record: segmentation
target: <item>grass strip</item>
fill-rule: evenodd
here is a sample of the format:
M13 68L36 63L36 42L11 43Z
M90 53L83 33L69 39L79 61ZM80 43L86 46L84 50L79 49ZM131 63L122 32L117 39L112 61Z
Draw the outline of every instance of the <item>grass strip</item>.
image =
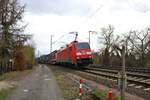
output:
M14 87L12 88L4 89L0 91L0 100L5 100L10 93L16 88Z
M108 95L108 91L102 91L95 89L92 91L92 96L93 100L109 100ZM116 96L117 95L113 93L112 95L113 99L114 100L119 100L119 98L120 97Z

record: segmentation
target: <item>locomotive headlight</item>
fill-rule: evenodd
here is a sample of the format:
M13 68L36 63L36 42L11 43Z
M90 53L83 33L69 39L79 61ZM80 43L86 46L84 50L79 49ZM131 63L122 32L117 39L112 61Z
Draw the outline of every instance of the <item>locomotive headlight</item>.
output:
M78 56L82 54L79 52L77 52L76 55L78 55Z
M86 52L86 54L91 55L89 54L93 54L90 52Z

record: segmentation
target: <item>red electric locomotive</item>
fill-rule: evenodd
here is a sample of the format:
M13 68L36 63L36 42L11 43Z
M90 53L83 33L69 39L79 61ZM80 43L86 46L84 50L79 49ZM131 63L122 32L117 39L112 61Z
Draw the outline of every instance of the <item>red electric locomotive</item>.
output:
M56 57L56 63L71 64L76 65L74 66L82 65L80 66L85 66L91 64L92 64L92 55L90 47L88 42L80 42L75 41L71 42L68 46L67 44L67 47L62 49L58 51L57 50Z

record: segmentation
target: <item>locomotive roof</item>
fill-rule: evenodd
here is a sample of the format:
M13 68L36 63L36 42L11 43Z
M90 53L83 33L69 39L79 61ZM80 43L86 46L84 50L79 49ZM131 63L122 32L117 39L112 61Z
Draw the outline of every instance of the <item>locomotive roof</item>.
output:
M87 42L82 42L74 41L70 43L69 46L73 45L71 44L80 43L89 43Z

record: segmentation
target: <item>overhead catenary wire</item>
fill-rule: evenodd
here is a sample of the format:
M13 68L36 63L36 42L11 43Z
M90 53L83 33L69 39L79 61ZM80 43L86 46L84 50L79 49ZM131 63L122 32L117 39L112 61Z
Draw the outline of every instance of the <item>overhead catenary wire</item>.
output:
M103 9L106 5L107 4L108 4L110 0L107 0L107 2L106 0L104 4L99 6L94 12L89 15L87 19L85 19L82 23L82 25L86 24L88 21L89 23L89 19L90 21L96 14L100 12L101 9L102 11L102 7ZM81 29L82 26L80 27L78 27L77 30Z
M88 18L83 21L82 24L83 25L93 18L102 8L106 6L106 4L111 0L109 0L105 1L105 2L102 6L102 4L92 13L88 16ZM59 41L61 41L59 40L63 38L70 32L67 33L62 35L57 39L53 42L51 43L54 44L55 44ZM76 30L80 30L82 26L78 27L77 28ZM78 26L78 25L77 24L77 26Z
M136 5L134 1L132 0L127 0L129 4L129 6L134 7L136 11L144 13L148 13L150 11L150 7L143 7L146 9L138 10L136 7ZM138 0L139 4L142 4L139 2ZM150 3L149 1L148 3ZM144 6L144 5L143 4L143 6Z
M58 38L58 39L51 43L54 44L59 40L65 36L65 34L63 34L63 35Z

